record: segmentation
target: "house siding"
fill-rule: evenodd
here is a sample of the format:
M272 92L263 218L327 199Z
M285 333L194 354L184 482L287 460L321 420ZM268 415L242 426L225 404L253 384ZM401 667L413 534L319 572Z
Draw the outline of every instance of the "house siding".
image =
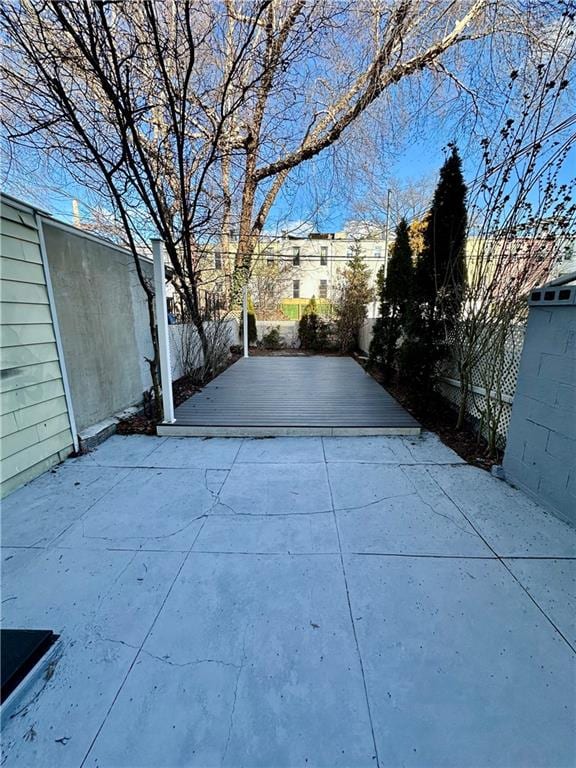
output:
M1 353L0 372L0 492L3 496L65 458L74 447L53 321L36 220L32 210L21 209L2 200L0 207L0 344Z

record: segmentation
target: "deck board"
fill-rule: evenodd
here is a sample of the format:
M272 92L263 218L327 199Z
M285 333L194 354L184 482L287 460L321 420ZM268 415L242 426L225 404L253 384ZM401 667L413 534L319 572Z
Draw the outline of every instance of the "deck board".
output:
M358 364L350 357L312 356L279 356L243 358L227 369L203 389L178 407L175 412L176 424L162 426L158 432L162 434L178 434L178 428L189 428L186 434L194 434L194 428L199 428L199 434L207 434L207 428L227 428L227 433L236 428L247 434L246 430L254 429L255 433L274 434L274 429L315 430L319 433L332 434L332 430L358 430L358 434L366 434L366 430L373 430L375 435L384 430L406 431L406 434L417 434L420 425Z

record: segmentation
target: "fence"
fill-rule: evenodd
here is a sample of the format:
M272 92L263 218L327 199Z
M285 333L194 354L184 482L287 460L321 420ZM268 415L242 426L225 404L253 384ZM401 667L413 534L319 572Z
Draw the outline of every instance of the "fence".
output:
M484 356L471 371L472 385L467 404L467 417L479 427L486 438L488 428L485 417L488 405L492 405L492 410L497 412L497 421L496 430L498 447L504 448L511 417L512 405L515 392L524 337L524 326L517 326L509 330L503 361L496 361L489 355ZM460 384L456 358L447 363L437 386L438 391L457 409L460 404ZM375 320L369 318L361 328L359 343L360 349L368 355ZM486 382L497 380L498 387L490 386L490 396L486 391ZM501 366L497 372L492 369L495 364Z
M471 372L471 387L466 409L467 417L479 427L484 437L488 437L489 426L486 422L486 413L491 410L494 414L497 447L504 448L509 427L523 344L525 327L521 325L508 330L503 359L496 359L488 353L481 357ZM459 379L456 359L451 359L437 385L438 391L457 408L460 404L461 386Z
M191 324L174 324L168 326L172 375L173 380L177 380L184 375L191 360L197 355L201 363L200 342L196 329ZM238 322L234 317L224 321L206 321L205 326L206 332L209 337L212 332L218 332L228 347L239 344L239 331ZM186 349L184 345L191 345L191 349ZM216 331L217 327L221 331Z

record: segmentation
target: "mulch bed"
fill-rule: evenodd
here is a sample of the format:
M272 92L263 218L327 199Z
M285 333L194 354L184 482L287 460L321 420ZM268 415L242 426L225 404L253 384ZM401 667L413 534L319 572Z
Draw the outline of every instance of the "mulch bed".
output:
M403 406L412 415L417 419L424 429L434 432L439 436L443 443L453 450L462 458L469 463L490 472L492 465L501 463L503 455L500 451L497 457L489 456L486 442L483 437L477 435L471 426L467 426L463 429L457 431L455 427L457 412L439 394L434 393L423 403L421 398L417 398L397 381L385 381L383 374L378 370L367 368L365 359L359 359L359 361L371 376Z
M141 434L156 435L156 430L157 420L150 416L151 405L141 412L137 414L119 422L117 426L117 433L122 435L135 434ZM195 394L202 391L202 387L197 384L193 376L187 375L173 382L172 386L174 405L175 408L191 397ZM242 356L235 352L230 354L226 365L218 373L218 375Z

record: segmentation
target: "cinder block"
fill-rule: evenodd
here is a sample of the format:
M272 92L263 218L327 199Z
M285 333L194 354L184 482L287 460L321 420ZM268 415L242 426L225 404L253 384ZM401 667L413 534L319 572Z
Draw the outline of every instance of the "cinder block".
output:
M549 405L530 398L524 398L526 407L525 418L536 424L547 428L554 431L563 432L567 426L574 418L574 414L567 409Z
M529 488L529 489L537 494L540 482L540 477L538 471L532 466L526 464L517 458L510 456L506 454L503 463L506 479L510 483Z
M556 405L558 383L554 379L548 378L543 375L538 375L535 370L533 373L526 373L518 377L517 388L514 403L514 407L516 407L516 398L523 396L537 400L550 405Z
M563 461L568 466L576 465L576 438L552 430L549 434L548 443L545 450L552 456ZM576 432L576 425L567 425L572 433Z
M561 408L565 409L569 411L576 412L576 385L562 384L563 383L557 385L556 396L556 405Z
M576 381L576 362L573 356L565 354L550 354L544 351L540 356L540 361L538 371L538 375L561 383L572 384Z
M576 506L574 497L569 491L566 483L558 482L558 478L552 478L542 477L538 491L538 496L542 499L544 503L552 506L560 512L562 516L571 520L576 521Z

